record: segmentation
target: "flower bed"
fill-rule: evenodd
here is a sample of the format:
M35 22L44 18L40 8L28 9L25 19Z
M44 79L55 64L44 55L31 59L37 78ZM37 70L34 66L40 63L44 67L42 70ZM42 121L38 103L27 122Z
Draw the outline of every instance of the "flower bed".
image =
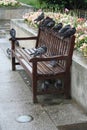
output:
M84 56L87 56L87 20L83 18L79 18L75 15L71 16L68 12L68 14L66 13L62 13L64 14L59 13L45 12L45 17L49 16L49 17L53 18L56 22L56 24L60 22L62 22L64 27L65 25L69 24L73 27L76 27L76 32L75 37L76 35L75 45L75 49L76 49L83 53ZM30 25L28 26L32 26L36 28L37 28L39 23L35 23L34 20L35 19L41 14L41 11L39 11L37 12L26 13L23 17L25 20Z
M15 0L0 0L0 7L17 7L21 6L21 3Z

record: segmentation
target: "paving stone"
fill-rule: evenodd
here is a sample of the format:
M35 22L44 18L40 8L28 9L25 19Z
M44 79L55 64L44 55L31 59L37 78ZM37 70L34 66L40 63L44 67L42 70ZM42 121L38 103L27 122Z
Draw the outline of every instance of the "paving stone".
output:
M26 100L24 101L29 100L31 103L32 101L32 94L28 87L27 87L23 81L19 80L15 81L5 82L1 82L0 85L0 102L4 102L2 101L7 102L23 101Z
M87 121L87 117L86 113L84 113L83 109L79 106L72 100L64 100L61 104L53 106L47 106L45 107L44 105L44 108L47 112L50 117L54 122L56 126L60 125L71 124L76 123L80 123L86 121Z
M0 102L0 104L1 108L0 106L0 123L2 127L2 130L57 130L57 129L54 124L50 119L46 112L45 112L41 106L42 105L37 104L37 105L24 101L21 101L23 102L3 103L1 104ZM22 115L31 115L33 118L34 119L30 122L24 123L20 123L15 120L20 116Z
M12 83L13 81L17 82L15 81L20 81L20 85L22 81L22 79L18 72L17 71L13 71L9 70L10 71L5 71L0 73L0 85L2 83L11 82Z

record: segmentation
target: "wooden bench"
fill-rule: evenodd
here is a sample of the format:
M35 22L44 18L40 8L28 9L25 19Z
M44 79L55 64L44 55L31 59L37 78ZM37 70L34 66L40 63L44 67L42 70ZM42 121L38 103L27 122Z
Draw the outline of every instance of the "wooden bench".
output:
M70 93L70 69L72 61L72 57L75 41L75 37L74 35L69 38L63 39L60 38L58 34L59 33L54 33L53 31L45 29L43 30L40 28L39 27L38 34L38 35L34 37L25 37L20 38L16 37L13 41L11 37L10 39L11 41L12 59L12 70L14 70L16 69L16 65L21 65L27 73L31 79L32 81L32 85L33 101L34 103L37 102L37 95L46 94L52 94L65 93L63 94L67 97L65 98L70 98L71 94ZM29 44L31 39L32 40L36 40L36 44L35 48L37 48L43 45L45 45L47 48L47 53L39 57L32 57L30 54L36 50L33 48L29 49L17 47L15 44L15 40L16 40L20 41L21 40L25 40L25 44L26 44L26 40L29 40ZM37 84L39 80L47 80L49 79L59 79L63 80L63 84L64 84L62 88L58 89L54 87L47 89L43 91L40 89L38 89L38 85ZM54 66L51 65L51 61L56 61L56 65Z

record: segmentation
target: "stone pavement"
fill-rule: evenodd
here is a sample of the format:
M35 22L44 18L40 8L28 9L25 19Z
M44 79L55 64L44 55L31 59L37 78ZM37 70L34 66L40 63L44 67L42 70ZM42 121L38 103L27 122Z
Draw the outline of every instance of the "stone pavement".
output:
M12 71L11 68L11 60L7 57L6 53L6 49L10 47L10 42L9 44L8 38L0 38L0 130L58 130L58 126L61 125L77 123L83 122L87 121L87 114L72 100L66 100L59 96L59 97L53 96L55 95L49 96L38 96L39 100L38 104L33 104L32 101L32 95L31 91L21 75L20 72L23 72L23 69L18 67L19 71ZM15 119L22 115L31 115L33 118L34 119L30 122L24 123L20 123Z

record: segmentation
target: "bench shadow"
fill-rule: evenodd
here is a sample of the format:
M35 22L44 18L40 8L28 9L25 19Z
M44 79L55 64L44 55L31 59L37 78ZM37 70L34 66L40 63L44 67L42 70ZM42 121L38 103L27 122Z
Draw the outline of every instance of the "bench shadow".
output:
M87 122L83 122L81 123L72 124L66 125L62 125L57 127L58 129L59 130L87 130Z
M71 102L73 100L67 99L65 99L63 94L47 94L45 95L40 95L36 96L38 97L38 102L43 105L61 105L59 104L63 103L67 104ZM17 70L23 80L27 86L30 90L31 92L32 90L31 86L32 82L29 76L26 72L25 70L21 69L19 70Z

